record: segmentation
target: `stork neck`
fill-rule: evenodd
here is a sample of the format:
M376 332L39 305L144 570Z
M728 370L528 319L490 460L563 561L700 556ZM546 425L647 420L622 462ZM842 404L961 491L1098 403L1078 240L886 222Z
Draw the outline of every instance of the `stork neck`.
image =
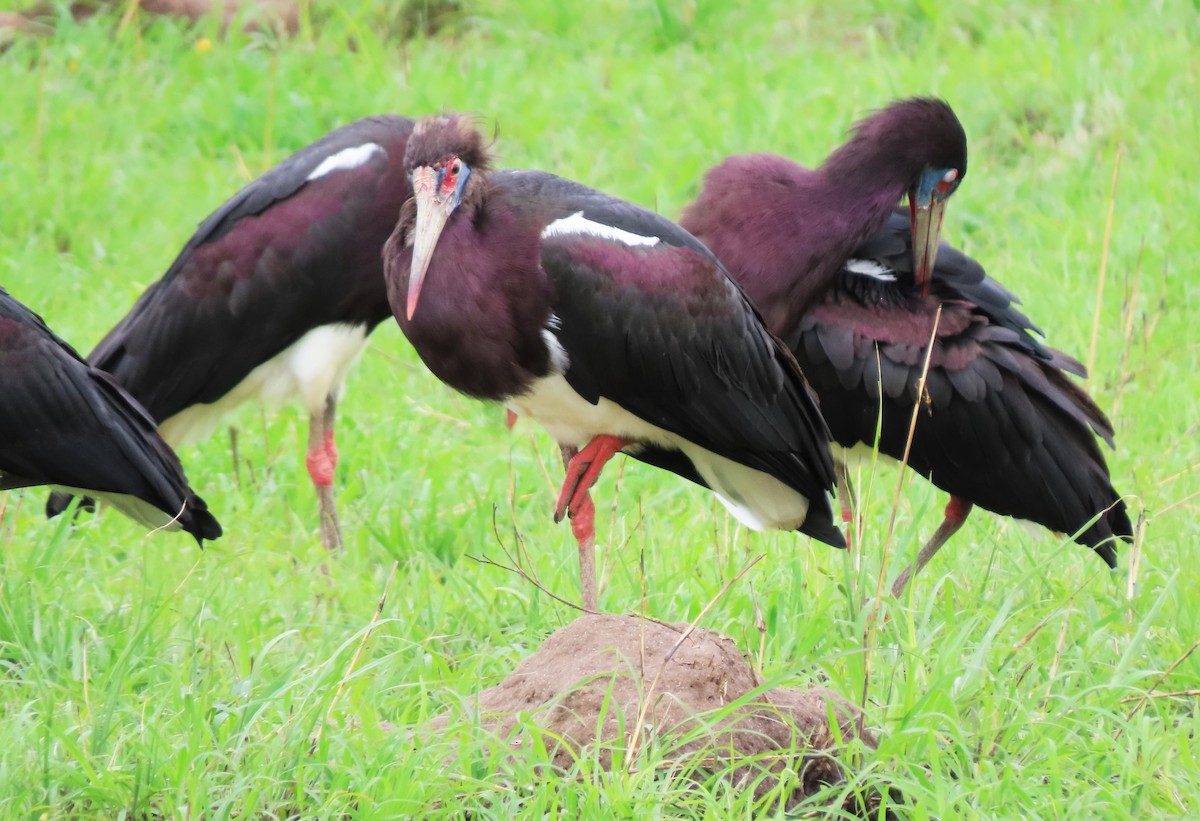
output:
M903 185L880 185L871 190L864 190L865 186L845 186L831 180L821 172L816 172L818 184L790 190L785 199L771 206L775 227L772 232L776 239L770 256L756 274L735 273L759 308L772 332L786 337L802 318L829 291L846 262L864 242L882 226L903 194Z

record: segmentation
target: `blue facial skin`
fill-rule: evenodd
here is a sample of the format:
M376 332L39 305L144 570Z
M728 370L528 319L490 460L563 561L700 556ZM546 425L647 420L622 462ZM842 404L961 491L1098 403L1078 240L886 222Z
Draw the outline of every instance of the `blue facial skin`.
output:
M922 174L916 189L915 203L918 208L926 208L930 206L935 196L940 200L948 198L957 188L961 180L961 175L957 176L945 191L938 192L937 188L939 184L943 182L945 175L953 169L947 168L927 168Z
M460 203L463 191L466 183L471 173L469 166L460 162L460 169L453 197L448 210L453 211ZM438 171L437 178L437 190L441 190L442 183L446 174L452 165L448 164Z

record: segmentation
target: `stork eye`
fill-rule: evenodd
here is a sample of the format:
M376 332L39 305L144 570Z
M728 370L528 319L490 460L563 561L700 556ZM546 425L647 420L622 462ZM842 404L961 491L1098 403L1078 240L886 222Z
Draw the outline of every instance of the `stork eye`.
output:
M944 194L948 192L958 176L958 170L953 168L946 171L936 186L938 193Z
M458 157L443 163L440 167L442 171L442 189L448 193L456 190L458 177L462 164Z

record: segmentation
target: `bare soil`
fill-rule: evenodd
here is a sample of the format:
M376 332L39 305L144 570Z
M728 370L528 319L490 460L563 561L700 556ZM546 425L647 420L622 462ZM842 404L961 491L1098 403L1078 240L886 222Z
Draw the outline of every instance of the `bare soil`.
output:
M860 728L860 715L854 707L828 689L760 688L761 682L731 639L701 628L688 633L688 624L668 624L624 615L586 615L551 635L535 653L523 660L504 681L478 695L479 721L515 752L536 741L530 735L538 732L557 769L568 770L581 751L592 749L603 767L626 766L636 755L634 744L666 749L672 763L702 779L718 773L761 797L778 788L781 773L786 781L783 805L790 808L827 785L845 780L836 739L860 739L873 748L876 739ZM453 719L448 713L432 721L431 730L446 730ZM870 811L855 800L842 808L856 812ZM633 736L643 710L641 732ZM829 724L832 715L837 724L836 733Z

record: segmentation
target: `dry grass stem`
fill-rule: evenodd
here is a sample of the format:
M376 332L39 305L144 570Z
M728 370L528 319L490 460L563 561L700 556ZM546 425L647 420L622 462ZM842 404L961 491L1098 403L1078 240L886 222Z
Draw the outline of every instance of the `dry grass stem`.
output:
M387 577L383 590L369 624L363 633L352 657L339 681L333 696L330 701L323 720L317 727L312 739L311 746L315 749L318 745L325 726L329 723L333 711L340 698L362 655L364 648L380 618L393 580L398 568L398 561L394 561Z
M1115 158L1108 203L1097 284L1093 322L1087 364L1087 374L1085 385L1090 386L1094 371L1096 354L1098 343L1109 254L1112 227L1123 146L1118 146Z

